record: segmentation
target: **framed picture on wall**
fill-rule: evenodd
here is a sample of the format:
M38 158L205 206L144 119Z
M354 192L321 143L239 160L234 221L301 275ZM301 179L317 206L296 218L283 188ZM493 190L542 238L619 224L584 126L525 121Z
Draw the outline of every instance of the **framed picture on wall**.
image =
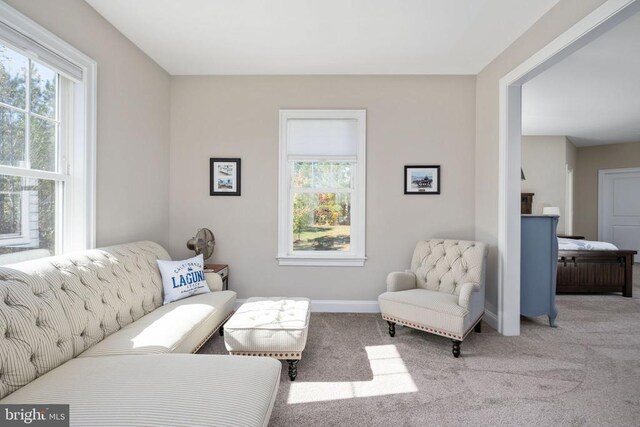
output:
M406 165L404 168L404 194L440 194L440 165Z
M210 196L241 196L241 158L210 158Z

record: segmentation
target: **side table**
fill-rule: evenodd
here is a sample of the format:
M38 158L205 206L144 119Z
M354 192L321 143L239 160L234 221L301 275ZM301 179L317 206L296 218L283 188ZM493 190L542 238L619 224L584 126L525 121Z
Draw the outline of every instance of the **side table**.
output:
M223 290L228 290L228 286L229 266L226 264L205 264L204 269L205 273L209 273L213 272L218 274L221 278L223 283Z

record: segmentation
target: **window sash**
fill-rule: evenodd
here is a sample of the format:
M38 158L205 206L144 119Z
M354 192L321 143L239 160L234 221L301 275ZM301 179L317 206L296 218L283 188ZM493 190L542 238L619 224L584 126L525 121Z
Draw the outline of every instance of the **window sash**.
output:
M295 159L292 160L289 156L288 166L289 188L292 189L300 190L300 192L319 192L326 193L333 192L342 193L355 190L355 180L357 176L358 165L357 160L350 160L346 161L343 157L332 157L321 159L315 157L311 158L306 158L305 160ZM351 167L350 186L349 188L337 187L299 187L294 185L293 175L294 163L301 163L299 162L310 163L349 163Z
M63 253L64 248L64 221L65 213L70 211L64 201L71 201L70 186L66 184L71 178L69 173L64 173L60 171L68 171L67 155L70 139L71 116L67 112L74 107L66 104L73 103L73 87L74 83L60 74L54 69L56 73L56 108L54 119L31 111L32 104L31 95L31 73L27 72L25 84L25 107L21 108L0 101L2 107L25 114L24 133L24 164L29 166L12 166L0 165L0 175L53 181L56 188L55 214L55 254ZM32 116L54 124L54 143L55 171L50 171L31 168L31 120ZM21 191L21 229L19 235L0 235L0 243L4 246L10 246L30 243L29 229L30 223L29 200L26 191ZM28 70L31 69L32 59L28 57ZM3 44L6 40L0 39Z

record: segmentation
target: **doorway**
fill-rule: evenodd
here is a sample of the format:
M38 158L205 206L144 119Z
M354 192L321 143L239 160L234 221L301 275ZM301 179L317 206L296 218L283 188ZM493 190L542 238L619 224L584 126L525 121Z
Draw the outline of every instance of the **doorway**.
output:
M499 87L499 150L500 154L498 240L499 257L498 298L498 330L504 335L520 335L520 197L521 185L520 181L522 106L522 85L620 23L640 10L640 2L633 0L609 0L500 80Z
M620 248L630 249L640 252L640 168L628 168L626 169L618 169L600 170L598 178L598 240L610 242ZM640 262L640 257L635 254L635 262Z

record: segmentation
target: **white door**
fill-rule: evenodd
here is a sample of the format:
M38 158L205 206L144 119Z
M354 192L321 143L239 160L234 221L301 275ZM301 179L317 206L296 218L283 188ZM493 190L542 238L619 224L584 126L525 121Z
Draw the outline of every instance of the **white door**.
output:
M630 249L640 251L640 168L633 168L629 169L599 170L599 182L598 199L599 203L598 234L599 240L612 243L620 249ZM637 254L634 262L640 262L640 258Z

